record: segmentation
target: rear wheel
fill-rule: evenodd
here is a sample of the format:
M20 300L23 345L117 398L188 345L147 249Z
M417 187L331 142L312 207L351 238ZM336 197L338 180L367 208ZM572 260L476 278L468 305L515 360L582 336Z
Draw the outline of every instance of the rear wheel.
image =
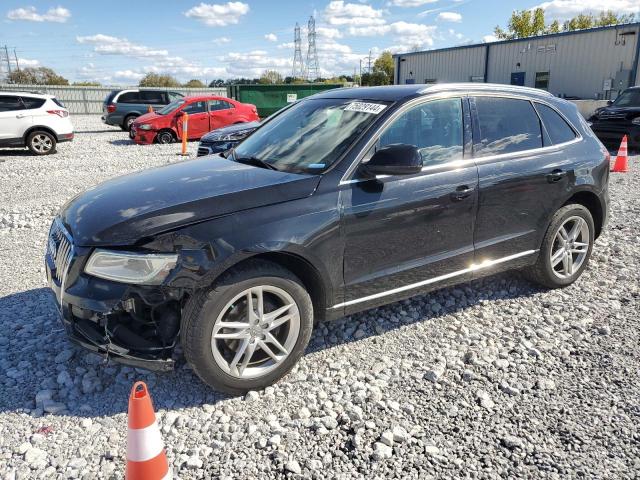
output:
M122 129L129 132L131 131L131 127L138 116L134 115L129 115L125 117L125 118L122 125Z
M290 271L270 262L252 261L228 273L210 291L194 296L186 307L183 318L182 342L186 358L201 379L214 388L235 394L266 387L284 376L302 356L310 338L313 322L313 311L311 299L299 280Z
M592 216L588 209L578 204L571 204L562 208L555 214L543 241L537 263L524 272L529 279L550 288L558 288L570 285L577 280L587 266L593 247L595 229Z
M157 143L162 144L168 144L172 143L175 139L173 132L169 130L162 130L157 134L156 139Z
M56 145L56 139L52 134L46 131L33 131L27 138L27 146L32 153L36 155L45 155L55 153Z

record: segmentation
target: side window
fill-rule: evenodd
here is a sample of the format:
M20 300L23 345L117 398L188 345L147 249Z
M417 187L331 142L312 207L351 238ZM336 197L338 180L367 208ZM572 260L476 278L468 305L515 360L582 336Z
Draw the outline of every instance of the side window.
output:
M209 110L212 111L224 110L234 108L234 106L228 102L221 100L209 100Z
M379 139L378 148L391 144L398 143L408 144L416 146L420 152L424 166L434 165L461 159L463 155L463 140L462 107L461 98L448 98L446 99L432 100L412 108L401 115L385 130Z
M540 120L531 103L527 100L492 97L477 97L475 101L477 110L480 138L479 147L476 151L476 156L483 157L494 155L518 152L542 147L542 138Z
M182 109L182 111L191 114L206 112L207 111L206 102L207 101L197 101L188 105Z
M42 107L44 104L46 100L41 98L28 97L22 96L24 97L21 97L26 109L36 109Z
M141 103L139 96L139 92L128 92L121 94L117 99L117 103L123 103L132 104Z
M553 144L558 144L570 141L576 138L575 132L557 112L549 106L536 102L535 105L538 112L545 126L549 136Z
M164 105L165 103L163 96L163 92L157 91L140 91L139 94L141 102L142 103L156 105Z
M183 98L183 95L177 92L168 92L170 102Z
M20 102L19 97L15 96L0 96L0 112L14 111L19 110L24 110L24 105Z

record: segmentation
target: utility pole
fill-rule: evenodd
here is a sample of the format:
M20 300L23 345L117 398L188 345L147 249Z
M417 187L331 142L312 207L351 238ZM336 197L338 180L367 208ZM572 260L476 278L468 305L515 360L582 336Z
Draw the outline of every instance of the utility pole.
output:
M301 39L300 28L298 23L296 23L294 31L294 57L293 62L292 75L291 75L294 80L298 78L302 78L305 76L305 72L303 60L301 50Z
M371 59L372 57L371 50L369 50L368 61L368 73L371 74Z
M19 62L18 59L15 47L14 50L14 56L15 58L17 71L20 72Z
M11 75L11 71L10 58L8 52L8 48L6 44L4 47L5 52L5 56L7 63L8 72L9 76Z
M307 81L311 81L316 80L319 76L319 65L317 53L315 19L312 14L308 22L308 45L306 66L307 70Z

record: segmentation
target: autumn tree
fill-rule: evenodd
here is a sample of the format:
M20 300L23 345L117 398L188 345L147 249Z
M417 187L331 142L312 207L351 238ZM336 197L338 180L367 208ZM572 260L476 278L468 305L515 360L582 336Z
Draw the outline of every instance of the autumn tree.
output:
M67 79L59 75L54 71L47 67L28 67L18 70L12 71L8 76L8 82L14 84L50 85L70 85Z
M265 70L259 79L259 83L264 84L276 84L283 83L283 79L282 75L278 72L274 70Z
M175 78L170 75L166 74L149 73L139 81L139 87L154 87L175 88L179 87L180 83Z
M187 82L183 84L183 87L188 88L204 88L205 84L201 81L196 79L192 79Z

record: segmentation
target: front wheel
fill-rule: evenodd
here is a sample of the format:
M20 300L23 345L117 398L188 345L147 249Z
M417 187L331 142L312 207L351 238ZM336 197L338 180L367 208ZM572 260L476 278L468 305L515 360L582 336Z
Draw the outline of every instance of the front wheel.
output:
M578 204L570 204L557 211L544 237L537 263L524 272L528 278L549 288L560 288L570 285L578 279L587 266L591 255L594 239L594 224L592 216L588 209Z
M298 278L289 271L274 263L262 261L249 261L248 263L225 274L210 291L195 295L186 307L183 315L182 342L186 358L200 378L213 388L235 394L263 388L274 383L290 371L303 354L311 334L313 323L313 307L309 295Z
M157 143L162 144L169 144L173 142L174 140L174 136L172 132L168 130L165 130L161 131L157 134L156 139Z

